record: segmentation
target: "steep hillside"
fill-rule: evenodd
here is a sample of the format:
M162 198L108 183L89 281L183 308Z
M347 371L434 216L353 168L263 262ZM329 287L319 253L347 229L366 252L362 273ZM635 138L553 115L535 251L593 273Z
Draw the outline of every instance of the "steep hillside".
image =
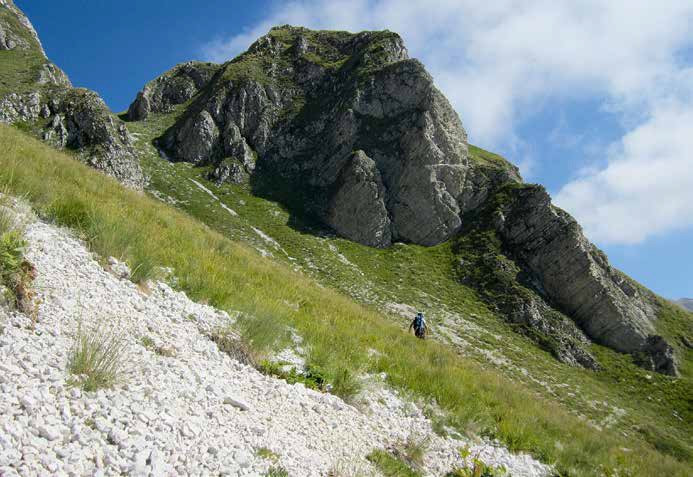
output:
M612 360L614 372L595 374L550 361L532 347L524 346L518 336L493 327L491 317L479 306L480 316L454 317L469 339L477 335L488 347L468 346L469 358L432 340L422 341L407 335L389 316L358 305L313 280L257 253L163 204L126 189L102 175L6 126L0 126L0 140L7 147L0 159L0 183L6 193L27 197L44 220L72 227L100 257L116 256L127 262L133 270L132 278L146 294L150 277L169 276L170 283L193 298L232 313L239 312L237 327L249 345L262 353L292 345L293 338L286 336L287 325L300 338L307 369L324 377L334 391L350 399L359 389L359 382L375 383L379 374L387 384L420 402L438 434L455 436L478 435L496 438L515 451L527 450L565 475L687 475L690 461L690 410L686 403L690 380L643 373L607 348L595 349L602 359ZM310 236L312 240L337 246L351 258L374 249L340 239L321 239ZM193 193L188 199L199 201L202 209L231 215L219 202L204 202ZM87 279L85 283L98 288L94 298L114 287L101 288ZM427 253L432 249L420 247L405 253ZM165 336L155 327L150 333L158 340ZM21 330L14 331L2 340L15 340ZM36 357L29 368L45 366ZM2 386L21 386L23 381L10 381ZM83 318L93 325L98 318L90 315ZM392 255L373 265L387 264ZM392 458L378 454L380 463ZM508 352L505 357L495 352L497 348ZM50 371L40 375L54 376L53 363ZM205 372L193 366L194 372L203 376ZM475 323L488 324L490 332ZM133 357L143 352L134 347ZM141 465L150 464L145 454ZM19 420L25 411L17 410Z

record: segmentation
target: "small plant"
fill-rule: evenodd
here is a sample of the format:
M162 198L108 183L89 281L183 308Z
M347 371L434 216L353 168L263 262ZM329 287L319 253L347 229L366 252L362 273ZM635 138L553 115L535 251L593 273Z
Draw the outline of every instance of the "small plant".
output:
M420 473L410 467L407 463L397 456L387 451L378 449L370 453L366 458L386 477L421 477Z
M230 330L221 328L212 332L209 337L217 346L219 350L228 355L233 359L260 370L262 366L258 364L257 356L249 346L234 333Z
M447 473L445 477L502 477L507 475L507 471L503 466L497 467L489 466L478 458L478 455L471 457L471 452L469 448L465 446L458 451L465 463L464 467L454 469Z
M141 336L140 343L147 349L154 352L158 355L165 357L174 357L176 353L174 348L169 346L157 346L153 340L148 336Z
M35 307L33 306L35 294L30 285L36 276L35 268L24 257L25 250L27 245L20 230L12 228L5 213L0 213L0 285L7 287L14 296L12 298L16 307L21 311L29 315L35 320Z
M270 467L265 475L267 477L287 477L289 476L288 472L284 467L278 466L273 466L271 467Z
M279 459L279 455L278 455L270 449L266 447L262 447L256 450L256 455L261 458L270 460L275 461Z
M71 384L78 386L87 391L94 391L99 389L112 387L123 378L126 344L124 335L106 332L99 326L91 330L85 330L80 321L78 327L77 334L68 359L68 371L72 375Z
M327 383L324 376L320 370L314 368L308 367L305 373L299 373L293 368L289 371L282 370L282 363L279 363L265 360L260 363L258 370L264 374L286 380L290 384L301 383L306 387L318 391L325 391Z
M154 350L156 346L155 345L154 341L148 336L142 336L140 340L141 343L145 348L150 350Z

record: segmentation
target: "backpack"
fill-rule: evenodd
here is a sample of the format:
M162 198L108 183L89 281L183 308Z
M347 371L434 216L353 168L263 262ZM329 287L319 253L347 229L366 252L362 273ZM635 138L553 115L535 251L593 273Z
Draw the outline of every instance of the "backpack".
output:
M417 315L415 319L413 324L414 326L415 335L420 338L424 337L425 335L425 324L424 317L421 315Z

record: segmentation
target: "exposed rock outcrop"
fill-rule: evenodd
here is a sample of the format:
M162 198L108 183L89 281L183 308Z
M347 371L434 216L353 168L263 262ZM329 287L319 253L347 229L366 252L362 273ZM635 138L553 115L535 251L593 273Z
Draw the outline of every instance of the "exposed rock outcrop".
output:
M610 266L605 255L585 238L579 225L570 215L551 204L550 197L541 185L507 188L508 200L496 212L494 224L506 250L526 269L541 292L559 309L570 316L592 340L621 352L632 353L644 353L651 358L650 366L657 371L668 374L677 374L672 347L656 334L655 325L656 310L651 297L645 294L623 274Z
M319 32L287 26L276 28L253 44L246 53L226 64L197 97L179 121L163 137L160 144L174 160L214 165L213 179L238 181L250 175L259 192L266 183L281 180L286 190L299 191L311 205L309 211L343 236L369 245L388 246L394 239L432 246L449 238L461 228L461 215L482 202L497 180L520 180L515 170L508 166L506 174L481 187L479 167L468 157L466 135L458 116L419 62L409 58L400 36L390 32ZM362 197L358 208L344 197L354 198L358 190L378 199L375 206ZM353 151L362 151L359 166L353 166ZM360 171L377 180L361 184ZM355 210L369 214L366 218L353 219ZM137 100L130 109L140 108ZM155 81L166 83L165 76Z
M152 112L170 112L173 107L189 100L205 85L209 82L220 66L213 63L189 62L178 65L169 71L148 83L138 94L135 100L128 109L128 119L133 120L143 120Z
M327 212L328 222L339 234L351 240L373 246L383 246L389 244L391 240L390 229L390 221L385 204L385 190L380 173L374 161L367 156L362 150L353 153L341 172L337 184L336 188Z
M65 73L46 58L37 35L26 16L9 0L0 0L0 48L14 50L8 54L25 55L5 59L27 63L25 75L10 71L0 71L3 82L16 85L11 91L4 95L0 89L0 122L9 124L21 122L43 139L58 147L65 147L76 150L86 163L113 176L130 187L142 188L146 181L135 153L125 125L111 113L99 95L86 89L73 88Z

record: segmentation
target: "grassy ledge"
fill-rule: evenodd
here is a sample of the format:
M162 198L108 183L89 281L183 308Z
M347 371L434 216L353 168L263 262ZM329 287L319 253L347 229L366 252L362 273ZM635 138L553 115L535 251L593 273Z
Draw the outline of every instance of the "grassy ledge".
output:
M690 465L663 453L640 439L627 438L608 429L599 432L557 404L539 397L522 383L510 381L496 371L483 369L478 363L460 356L447 347L432 341L422 342L402 332L401 328L384 316L353 301L282 264L263 258L254 250L232 241L187 215L142 194L123 188L116 181L90 169L66 154L58 152L13 128L0 125L0 144L4 145L0 159L0 187L6 187L9 194L25 196L44 218L72 228L81 235L94 251L104 256L124 257L135 272L135 281L150 276L158 265L174 267L179 287L193 299L207 302L222 309L236 310L258 317L270 317L296 329L310 349L312 359L331 382L342 373L385 372L391 384L437 403L449 415L449 423L461 431L472 429L499 439L513 450L529 452L543 461L554 465L559 475L690 475Z

